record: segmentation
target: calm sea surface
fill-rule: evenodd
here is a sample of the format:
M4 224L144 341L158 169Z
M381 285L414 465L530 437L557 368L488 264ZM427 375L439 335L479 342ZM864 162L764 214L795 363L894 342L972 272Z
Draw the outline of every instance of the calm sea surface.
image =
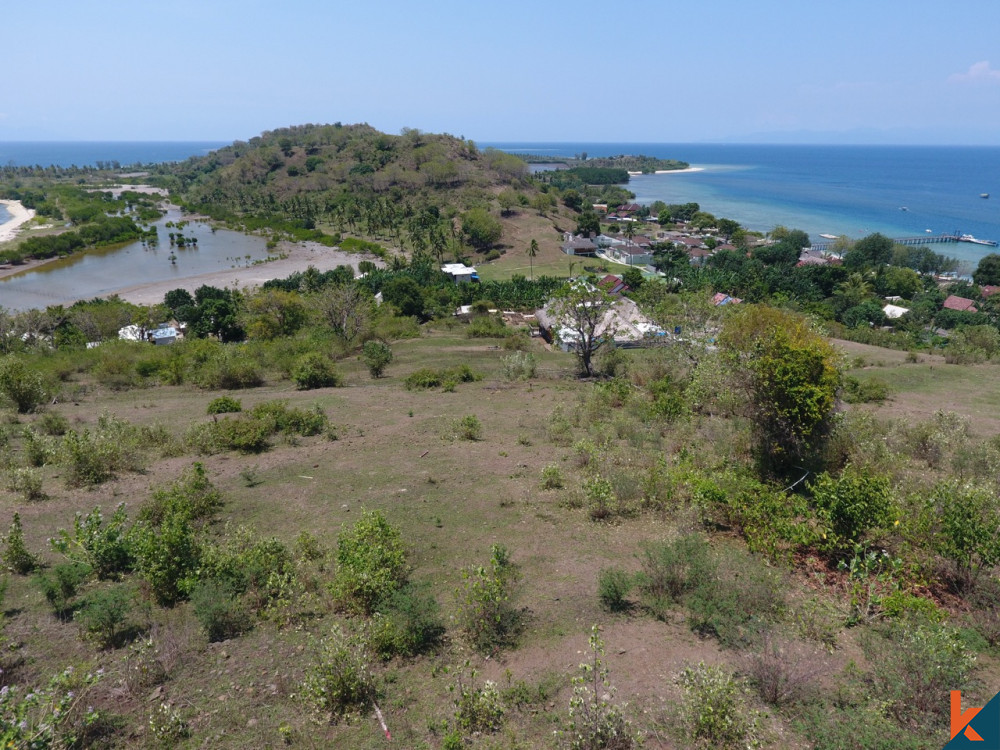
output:
M628 186L642 204L660 200L670 203L698 202L705 211L736 220L751 229L767 231L778 225L805 230L817 242L821 233L858 238L877 231L896 238L938 234L970 234L983 239L1000 240L1000 147L936 147L731 145L630 143L494 143L481 145L517 152L552 156L638 154L683 160L705 171L680 174L633 176ZM998 250L965 243L935 245L934 250L957 257L973 267L984 254Z
M0 165L27 166L95 166L98 161L117 161L123 166L164 162L183 161L193 156L201 156L229 144L224 142L208 141L164 142L6 142L0 141Z

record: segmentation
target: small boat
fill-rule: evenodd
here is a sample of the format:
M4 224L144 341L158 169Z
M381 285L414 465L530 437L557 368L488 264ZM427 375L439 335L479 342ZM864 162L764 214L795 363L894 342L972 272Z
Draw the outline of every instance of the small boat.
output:
M978 239L970 234L964 234L959 237L959 241L964 242L987 246L996 247L998 246L998 241Z
M901 206L900 208L899 206L899 210L904 212L908 212L909 208L905 206Z
M983 199L987 199L991 196L990 195L989 193L981 193L979 197Z
M821 233L819 236L822 238L829 240L834 240L838 239L838 236L836 235L831 234L827 233Z
M932 229L928 229L930 228L924 230L926 231L924 232L928 233L932 233Z

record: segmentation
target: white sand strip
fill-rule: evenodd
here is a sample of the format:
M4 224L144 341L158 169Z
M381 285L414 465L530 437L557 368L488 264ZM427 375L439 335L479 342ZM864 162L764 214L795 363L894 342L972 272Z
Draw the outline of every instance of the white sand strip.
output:
M20 201L12 200L0 200L0 204L7 210L11 218L2 224L0 224L0 243L8 242L14 239L22 225L32 220L36 214L35 210L25 208Z
M658 175L663 174L678 174L698 172L704 171L706 169L703 167L691 167L687 168L674 170L656 170L654 173Z

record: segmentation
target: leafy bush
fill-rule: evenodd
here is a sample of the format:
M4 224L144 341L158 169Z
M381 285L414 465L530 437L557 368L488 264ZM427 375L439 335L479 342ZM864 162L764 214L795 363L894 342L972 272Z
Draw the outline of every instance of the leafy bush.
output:
M12 404L18 413L29 413L34 411L49 398L49 393L40 375L26 364L22 359L12 355L7 355L0 358L0 394Z
M341 386L343 381L334 364L328 357L316 352L311 352L306 354L297 361L292 372L292 379L296 384L299 390L305 390Z
M461 439L472 441L478 441L482 439L482 425L479 419L474 415L466 415L454 423L453 430L455 435Z
M919 723L929 721L944 725L949 715L949 703L941 697L953 690L967 689L976 658L960 637L956 629L946 625L930 623L900 623L885 629L881 635L873 634L861 643L872 666L871 678L875 694L886 702L888 712L899 721Z
M842 396L844 401L851 404L864 403L881 403L889 396L889 386L883 379L876 377L861 379L851 376L846 376L843 381L843 387Z
M65 619L72 611L72 601L81 585L85 582L91 572L91 568L87 564L76 562L58 564L44 575L38 576L37 581L40 588L46 599L52 607L55 615L61 619Z
M828 545L842 548L860 540L869 530L886 528L891 525L895 508L889 480L886 476L858 470L848 467L838 479L827 473L820 475L810 487L815 504L829 525L831 533Z
M360 519L352 528L342 530L338 538L336 554L336 568L331 588L337 598L365 612L372 612L378 604L393 594L405 580L407 571L406 557L399 529L391 525L379 511L363 511Z
M630 606L627 598L635 583L635 576L620 568L602 568L598 575L598 596L602 606L609 611L616 612L626 611Z
M464 732L471 733L497 732L501 727L506 710L500 691L495 683L488 680L481 685L475 685L476 671L472 670L467 682L463 672L459 672L455 684L448 687L454 696L455 714L456 723Z
M613 702L616 690L610 683L608 678L609 672L604 662L604 644L599 635L598 627L594 625L590 632L588 660L580 664L580 674L572 679L574 687L569 706L569 726L565 732L572 750L629 750L640 745L641 737L634 730L625 715L626 704L618 705Z
M639 584L648 604L654 612L662 616L666 609L704 581L715 579L716 566L707 543L702 536L692 534L681 537L671 542L663 542L647 545L643 553L643 566Z
M165 515L159 523L141 522L135 526L132 536L137 572L148 583L153 596L160 605L170 606L187 597L196 583L201 554L201 546L190 518L183 511L177 510Z
M506 336L509 331L501 317L487 314L477 316L471 320L466 330L467 337L472 338L502 338Z
M99 590L88 595L74 614L74 618L88 634L95 638L103 649L120 646L123 640L133 632L135 627L131 620L135 601L135 595L131 588L121 585Z
M22 575L26 575L38 568L38 560L37 556L28 551L24 539L23 530L18 511L15 510L8 533L3 539L4 546L1 558L9 570Z
M150 501L141 508L139 515L140 520L149 524L158 525L171 516L178 515L189 521L205 521L211 519L223 506L223 497L208 477L203 465L197 461L177 480L166 486L154 489Z
M125 504L120 503L106 525L100 507L96 507L87 516L77 513L74 520L74 530L72 535L64 529L59 529L56 536L50 540L51 547L73 561L84 564L95 572L99 580L115 578L132 570L134 558L127 528L127 516Z
M381 378L385 369L392 361L393 357L393 353L389 344L384 341L373 339L366 342L362 348L362 358L369 371L372 378Z
M532 353L520 351L516 351L511 354L501 357L501 370L505 379L512 381L523 380L529 380L535 377L537 369L537 361Z
M442 383L442 378L439 372L429 368L422 368L408 375L404 381L404 384L407 390L427 389L440 387Z
M69 428L69 420L63 415L53 411L45 411L37 422L38 426L44 434L51 436L62 436Z
M346 635L339 626L334 626L330 635L321 640L317 662L308 669L303 685L303 692L307 699L317 711L329 717L330 721L335 723L349 714L367 711L375 701L377 689L375 676L370 667L366 646L359 638Z
M561 470L556 464L550 464L543 468L542 473L541 487L546 490L551 489L560 489L564 487L564 482Z
M216 642L236 637L249 630L253 624L251 616L241 599L220 582L213 580L199 582L191 592L192 607L197 618L210 642Z
M12 492L19 493L26 502L35 502L45 500L47 496L42 487L42 476L37 469L29 467L14 467L8 475L7 488Z
M961 588L968 589L975 583L983 569L989 570L1000 563L1000 525L998 521L998 503L995 494L984 488L954 483L940 483L933 489L933 501L939 521L939 528L935 545L939 553L954 565L957 580Z
M430 651L439 645L445 632L444 623L440 616L440 608L433 595L422 591L410 584L397 590L385 600L374 615L370 640L372 647L378 655L385 659L395 656L414 656Z
M746 687L735 677L720 667L713 667L700 663L696 666L683 669L678 680L684 692L683 715L689 737L694 740L693 745L699 747L722 748L754 748L760 746L758 713L748 708Z
M202 364L198 371L197 378L198 385L206 389L219 390L217 389L233 390L258 387L264 384L262 371L254 357L242 349L227 347Z
M59 463L65 467L67 484L72 487L97 485L115 477L123 471L138 472L144 470L146 462L145 448L149 445L149 435L126 421L104 413L99 419L96 432L85 430L81 433L70 429L63 438L59 453Z
M458 593L459 603L458 624L472 646L482 654L513 646L523 627L523 615L510 604L518 578L517 568L510 562L507 549L499 545L493 545L488 567L481 566L463 570L464 586Z
M210 401L207 407L207 414L211 415L227 413L237 413L242 411L242 405L239 400L228 396L221 396Z
M223 585L232 596L243 595L247 606L254 611L263 610L281 595L282 583L289 577L294 577L294 561L291 553L281 541L274 537L260 538L248 527L240 527L220 543L207 545L202 551L199 575L203 580L211 580Z

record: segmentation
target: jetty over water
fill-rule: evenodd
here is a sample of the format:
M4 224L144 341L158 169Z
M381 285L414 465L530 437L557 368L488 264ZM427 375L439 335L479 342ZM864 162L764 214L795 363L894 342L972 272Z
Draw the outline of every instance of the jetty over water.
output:
M960 235L956 234L943 234L941 235L926 235L914 237L900 238L893 238L892 241L895 244L915 246L942 243L955 243L963 241ZM826 251L833 247L834 242L823 242L821 243L813 243L811 247L813 251Z

